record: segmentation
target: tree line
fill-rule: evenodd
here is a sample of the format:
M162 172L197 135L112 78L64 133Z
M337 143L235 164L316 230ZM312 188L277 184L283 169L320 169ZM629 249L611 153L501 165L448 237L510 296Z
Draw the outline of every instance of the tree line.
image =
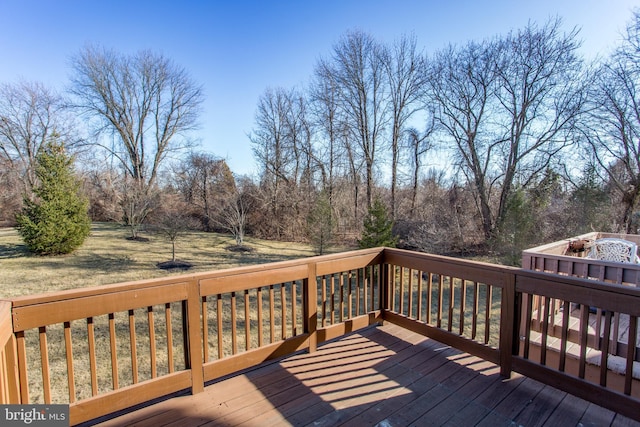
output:
M640 188L640 72L640 13L634 12L623 38L607 57L587 61L580 53L579 30L565 28L558 18L483 40L449 46L429 54L421 50L415 37L407 34L389 45L362 31L348 31L316 65L307 86L267 88L257 101L254 126L248 135L258 169L255 176L235 176L222 158L198 150L193 138L204 93L187 71L163 56L147 50L130 56L96 46L85 47L72 60L73 74L67 91L60 95L36 82L0 85L0 216L10 223L22 206L24 196L33 197L37 153L54 132L75 155L93 220L121 221L130 227L134 239L143 225L164 224L164 229L191 228L232 233L240 247L246 234L272 239L311 241L321 253L328 244L347 244L362 239L363 224L385 207L398 245L412 249L449 254L497 252L515 264L523 247L594 230L636 233L640 224L637 211Z

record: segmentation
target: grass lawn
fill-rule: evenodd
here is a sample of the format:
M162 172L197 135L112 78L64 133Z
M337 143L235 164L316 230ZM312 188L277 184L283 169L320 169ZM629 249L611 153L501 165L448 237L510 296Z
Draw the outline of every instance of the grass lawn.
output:
M155 264L171 260L171 242L160 234L141 233L150 240L146 242L126 240L130 234L128 228L112 223L93 223L90 236L81 248L69 255L53 257L43 257L30 254L15 229L0 229L0 299L84 287L185 274L184 270L161 270ZM310 245L287 242L269 241L247 238L244 243L252 248L253 252L236 252L226 249L236 243L232 236L214 233L188 232L179 237L176 244L176 258L194 264L188 272L201 272L222 269L244 265L264 263L306 257L316 255Z

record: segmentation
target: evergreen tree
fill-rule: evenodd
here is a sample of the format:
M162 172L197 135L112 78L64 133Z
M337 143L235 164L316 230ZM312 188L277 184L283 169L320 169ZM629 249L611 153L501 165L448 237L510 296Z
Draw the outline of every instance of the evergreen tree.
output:
M72 158L66 154L63 143L59 141L55 135L39 152L36 159L37 163L36 169L37 183L33 190L34 195L33 200L25 195L23 211L16 217L18 230L29 250L40 255L53 255L70 253L80 246L89 234L91 222L88 213L88 200L80 195L80 182L74 175Z
M397 238L393 234L393 222L385 206L379 198L375 198L372 207L369 209L368 214L364 221L364 228L362 238L359 242L360 248L368 248L384 246L387 247L395 247L397 243Z

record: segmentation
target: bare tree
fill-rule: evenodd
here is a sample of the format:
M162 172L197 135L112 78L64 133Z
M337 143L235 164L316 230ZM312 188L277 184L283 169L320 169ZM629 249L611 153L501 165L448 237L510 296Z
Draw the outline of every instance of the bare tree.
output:
M157 186L149 187L145 187L144 184L128 176L124 176L119 182L118 203L122 210L122 221L130 228L131 234L130 240L143 240L139 235L142 226L151 213L160 206L160 199L161 193Z
M22 82L15 84L0 84L0 157L9 168L22 182L22 192L29 195L35 182L35 159L41 148L55 133L65 140L67 149L73 149L79 141L72 133L72 122L69 116L63 109L63 103L60 96L40 83L34 82Z
M12 166L10 162L0 156L0 226L10 226L15 225L15 218L21 208L23 200L23 195L21 191L22 183L16 173L12 170Z
M604 171L608 182L621 196L622 211L618 222L627 233L636 232L632 226L633 213L640 199L640 113L640 12L635 12L632 21L628 26L624 41L607 62L602 65L595 75L595 80L591 91L592 109L585 127L584 137L589 144L589 154L593 156L600 167Z
M390 48L383 48L382 58L387 77L391 123L391 206L390 213L392 218L396 218L396 194L398 183L398 164L400 160L401 139L409 121L420 108L419 101L426 75L425 70L425 58L417 50L415 37L404 36Z
M411 205L409 215L413 216L416 208L420 177L420 173L422 166L422 159L426 152L432 148L432 144L430 140L430 136L434 132L435 126L434 116L432 115L432 120L427 123L427 127L422 133L413 127L409 128L405 131L406 137L406 147L410 155L410 162L412 166L411 193Z
M164 200L161 208L157 211L152 219L154 231L166 237L171 243L171 261L167 262L161 262L157 264L158 267L167 269L174 268L180 268L185 269L191 267L191 263L184 261L178 261L176 258L176 246L178 239L186 234L194 226L194 220L190 215L184 201L180 200L177 194L168 193L163 195Z
M253 207L253 200L246 188L250 183L244 180L240 180L239 186L233 194L225 200L217 218L217 221L220 226L232 233L238 247L244 246L244 238L246 233L247 223L249 213Z
M374 182L374 168L377 159L376 155L382 143L384 130L387 123L387 98L385 82L387 76L382 62L381 46L369 35L359 31L350 32L334 47L331 62L323 61L319 64L337 86L340 109L348 132L348 143L356 149L351 152L363 159L365 171L367 209L372 207Z
M501 58L496 71L498 75L496 97L498 105L499 126L497 159L502 166L498 171L501 183L498 206L495 215L495 228L500 229L506 216L508 203L516 180L525 188L546 173L551 163L561 157L562 151L573 142L576 122L582 113L586 98L584 71L582 60L577 54L580 43L577 38L578 32L575 28L566 34L562 32L560 19L551 20L541 27L531 24L519 31L510 34L502 40Z
M315 189L319 162L316 157L312 143L312 132L306 98L296 90L287 90L280 88L266 90L259 100L254 129L250 135L253 151L261 166L261 186L265 204L271 215L266 219L270 222L271 237L280 238L286 237L299 239L304 227L304 218L309 204L307 195Z
M174 168L173 177L176 186L182 195L193 215L199 219L205 231L212 231L215 225L215 219L221 208L236 191L235 180L225 160L209 154L193 152Z
M121 193L123 189L123 182L126 178L120 169L112 164L108 155L103 156L97 156L90 158L85 157L80 160L83 165L82 173L84 184L84 192L88 197L90 201L89 213L93 221L115 221L120 222L123 218L123 211L121 203Z
M317 152L322 161L317 162L322 178L322 188L326 193L329 205L333 207L333 193L339 166L339 159L342 152L339 138L343 124L339 109L337 83L333 80L330 70L326 69L326 63L321 61L315 69L314 81L310 89L310 94L312 113L315 120L315 128L318 134Z
M474 187L483 230L486 240L497 236L504 220L516 180L525 187L547 167L571 141L571 132L583 107L584 93L581 84L581 59L575 54L578 47L576 30L566 34L560 32L560 21L554 20L539 28L534 24L500 39L468 44L462 48L450 48L437 54L434 60L433 74L429 81L431 95L439 109L439 124L455 145L458 163L462 172Z
M161 165L170 154L188 148L190 144L186 134L196 127L203 97L201 87L194 82L185 70L179 67L167 58L149 51L143 51L131 56L121 54L114 51L91 46L83 49L72 61L74 72L70 92L74 98L74 107L87 116L93 119L97 135L104 133L112 137L109 144L102 142L97 143L119 161L125 173L134 182L127 187L135 190L135 194L128 195L123 206L126 222L132 229L133 237L136 237L136 230L149 212L145 209L138 211L137 207L151 207L154 188Z
M185 149L190 145L185 133L196 127L203 96L201 87L194 82L185 70L161 55L148 51L142 51L130 56L124 55L114 51L91 46L83 49L72 61L74 72L70 92L75 98L75 108L95 120L97 132L106 132L114 137L110 145L100 144L120 161L128 176L148 187L155 183L160 166L170 153Z
M466 46L459 48L451 46L435 54L432 61L430 78L428 80L430 97L437 109L437 118L440 129L451 139L455 147L455 156L463 172L476 190L478 207L482 220L482 227L487 238L493 234L493 224L490 200L490 168L492 158L497 147L497 143L493 141L486 118L495 87L495 82L497 77L494 58L497 48L495 43L486 41L482 43L469 42Z
M338 83L333 63L328 60L320 60L314 71L314 78L310 96L312 103L316 133L316 150L323 179L323 185L319 192L324 192L332 211L339 212L336 216L336 228L346 232L355 226L360 227L360 204L362 181L363 158L359 153L357 145L353 143L351 129L341 96L341 89Z
M283 89L267 89L259 99L254 128L250 136L253 152L262 168L261 184L265 197L264 201L268 207L273 225L274 232L276 238L281 238L284 232L285 222L281 217L286 193L285 189L289 187L292 182L291 170L294 163L288 147L286 117L290 105L288 92Z

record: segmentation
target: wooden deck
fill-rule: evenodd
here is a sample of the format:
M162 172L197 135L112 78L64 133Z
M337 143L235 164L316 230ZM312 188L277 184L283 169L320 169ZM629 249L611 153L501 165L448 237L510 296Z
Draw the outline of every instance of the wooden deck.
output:
M613 412L533 380L515 374L508 380L500 377L498 366L397 326L387 324L380 327L371 327L323 344L313 353L298 353L208 385L203 393L174 397L98 424L102 426L240 426L304 425L323 426L349 425L356 426L408 426L439 425L460 426L481 425L494 427L504 425L545 426L619 426L640 424Z

